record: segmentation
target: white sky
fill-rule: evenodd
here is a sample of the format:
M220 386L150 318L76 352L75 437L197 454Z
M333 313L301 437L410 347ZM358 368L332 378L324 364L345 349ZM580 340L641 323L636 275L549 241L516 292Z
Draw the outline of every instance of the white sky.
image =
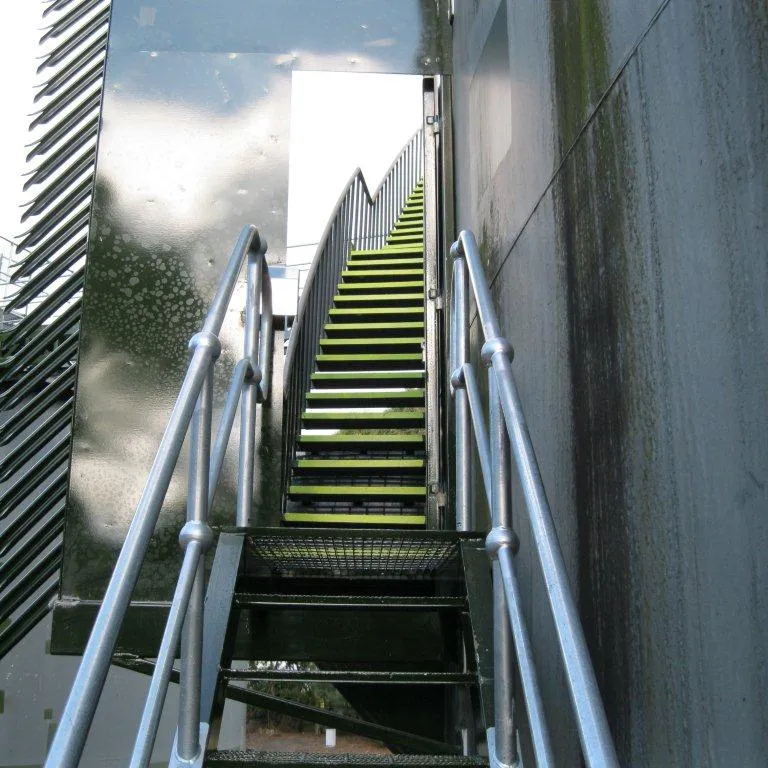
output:
M23 230L20 220L22 203L29 199L22 191L22 173L26 170L25 157L27 150L24 145L29 142L27 131L29 116L33 109L33 87L38 81L35 71L41 51L37 44L41 33L43 4L37 0L24 0L20 2L5 0L0 6L0 27L2 34L0 47L0 236L16 238Z
M316 72L295 71L292 80L289 190L287 243L289 247L288 264L309 261L341 191L356 167L360 165L372 194L395 157L422 122L421 76ZM290 247L311 244L306 248Z

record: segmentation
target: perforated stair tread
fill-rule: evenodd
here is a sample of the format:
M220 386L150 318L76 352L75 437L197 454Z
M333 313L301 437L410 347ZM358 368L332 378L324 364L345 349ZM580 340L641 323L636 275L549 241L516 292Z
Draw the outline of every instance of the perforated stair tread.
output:
M349 392L340 392L333 390L312 390L307 395L307 407L341 407L362 406L377 407L418 406L424 402L425 389L417 389L393 391L381 389L376 390Z
M481 768L489 764L485 758L444 755L420 755L394 754L380 755L365 753L311 753L289 752L268 752L252 750L224 750L208 753L205 759L205 765L214 768L222 768L250 766L279 766L283 768L326 768L339 765L379 767L384 768L401 766L424 767L442 766L460 768Z
M419 458L369 459L335 459L298 459L295 466L299 469L318 471L351 472L358 471L362 472L379 471L384 472L388 471L407 472L424 469L426 460Z
M382 514L368 513L362 514L330 512L286 512L283 517L285 523L311 525L378 526L392 527L397 526L406 526L421 527L425 525L426 518L425 514L415 514L411 515L394 513L390 514Z
M317 365L319 370L348 370L352 368L385 370L401 368L409 369L419 367L423 362L423 357L421 353L387 353L351 354L319 354L316 358Z
M301 447L311 448L312 446L325 447L338 447L349 446L354 448L375 447L412 447L424 446L424 434L411 434L402 432L391 434L356 432L347 434L300 434L298 442Z
M423 290L424 284L423 280L401 280L385 281L372 281L340 283L337 287L340 292L345 293L351 293L367 291L380 292L404 292L419 291Z
M416 427L423 426L425 413L423 408L417 408L406 410L393 408L380 412L368 412L348 409L335 411L310 410L302 413L302 424L308 428L367 428Z
M422 384L426 377L425 371L419 370L417 371L317 371L311 375L311 382L313 387L332 387L336 388L343 387L369 388L374 387L390 388L395 387L411 387L416 384Z
M415 333L423 333L425 326L424 321L415 321L387 322L361 322L357 323L335 322L326 324L324 328L328 337L356 336L377 334L386 335L410 332Z
M295 484L290 486L289 491L291 496L298 499L339 498L365 499L376 498L424 498L426 494L426 488L422 486L411 486L337 485L307 485Z

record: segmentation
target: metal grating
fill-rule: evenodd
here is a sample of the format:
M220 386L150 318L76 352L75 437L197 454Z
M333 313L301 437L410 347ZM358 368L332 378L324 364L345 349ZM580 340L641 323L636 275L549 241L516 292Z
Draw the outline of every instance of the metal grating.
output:
M459 542L466 538L477 538L477 534L461 534L450 532L336 529L283 529L252 530L247 538L246 550L249 568L266 568L275 573L332 576L374 576L399 577L419 575L430 575L456 561L459 551Z

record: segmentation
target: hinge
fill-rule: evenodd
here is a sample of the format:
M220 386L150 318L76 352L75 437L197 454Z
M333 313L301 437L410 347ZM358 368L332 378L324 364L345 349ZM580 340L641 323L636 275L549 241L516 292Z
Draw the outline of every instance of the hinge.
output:
M438 134L440 131L440 119L439 115L428 115L426 118L426 125L431 126L434 134Z
M430 300L435 302L435 307L438 311L443 309L444 304L443 297L437 290L433 288L428 290L428 297Z

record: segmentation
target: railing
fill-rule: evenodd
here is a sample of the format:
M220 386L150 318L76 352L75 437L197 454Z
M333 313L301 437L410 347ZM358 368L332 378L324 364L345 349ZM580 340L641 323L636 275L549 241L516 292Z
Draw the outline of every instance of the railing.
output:
M584 755L587 766L619 766L578 614L572 596L560 546L511 367L512 348L501 332L473 233L462 231L452 247L454 307L452 321L451 382L455 400L456 437L456 517L459 530L474 529L470 463L473 427L484 485L492 517L492 527L485 546L493 561L494 622L494 694L495 726L489 734L489 750L494 764L513 765L518 761L512 697L513 664L512 647L515 651L537 765L553 767L554 763L529 638L521 607L520 593L513 563L518 542L512 527L511 490L512 455L518 472L538 558L541 566ZM482 360L489 370L489 427L487 431L473 365L468 362L470 284L483 332Z
M287 485L294 456L296 437L300 429L302 411L312 372L312 367L330 305L351 244L360 249L376 249L382 247L406 200L423 173L424 131L420 128L411 138L394 161L375 193L371 196L361 170L355 171L340 196L322 236L303 288L291 334L284 366L283 457L283 483Z
M204 581L204 556L215 538L207 522L239 401L241 405L240 457L237 496L237 525L248 525L252 500L256 402L268 399L272 354L271 284L265 258L266 244L252 225L243 228L200 332L190 339L191 361L100 608L45 764L50 768L69 768L78 764L105 681L120 630L175 467L191 423L187 520L179 536L184 556L130 764L134 768L148 766L184 622L180 687L181 693L178 730L171 764L201 765L207 724L200 722ZM214 364L222 348L218 337L239 273L247 257L247 289L244 358L236 365L213 447L211 443Z

